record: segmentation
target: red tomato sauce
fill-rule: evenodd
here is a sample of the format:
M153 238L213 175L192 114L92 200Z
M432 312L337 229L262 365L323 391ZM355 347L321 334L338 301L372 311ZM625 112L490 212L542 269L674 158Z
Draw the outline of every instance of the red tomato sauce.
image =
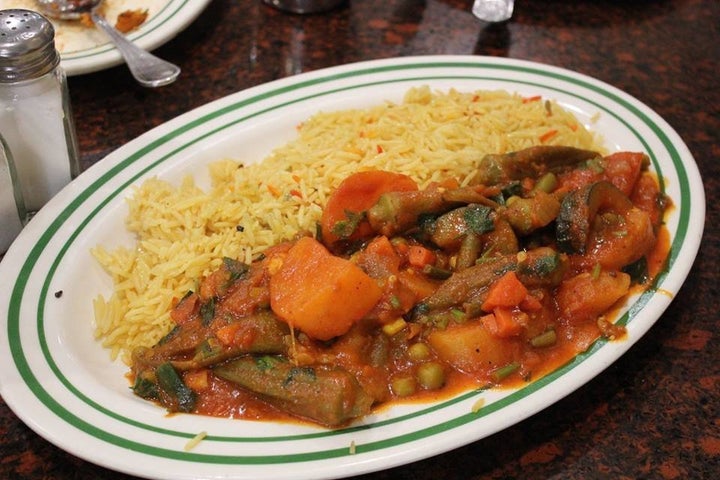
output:
M647 290L664 267L672 242L662 220L669 204L648 169L646 156L627 152L604 157L563 147L520 152L512 157L491 157L499 184L462 186L451 180L420 190L406 177L381 171L350 177L329 201L319 238L305 236L272 248L249 266L230 258L194 292L177 302L172 317L179 327L155 347L134 352L132 376L136 393L174 411L261 421L307 421L334 428L398 402L434 402L474 388L519 388L565 365L600 338L622 342L626 329L615 321L628 296ZM540 161L562 154L581 157L556 172L538 167ZM507 159L529 165L507 167ZM534 176L512 177L535 168ZM557 173L558 182L547 181Z

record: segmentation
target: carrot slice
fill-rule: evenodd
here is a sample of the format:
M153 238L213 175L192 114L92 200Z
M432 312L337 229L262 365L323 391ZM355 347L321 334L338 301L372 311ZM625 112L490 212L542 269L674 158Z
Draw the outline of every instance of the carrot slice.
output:
M386 278L392 275L397 275L401 263L401 259L389 239L384 236L380 236L373 239L361 253L356 258L357 264L371 277L377 279Z
M434 264L436 260L436 256L434 252L427 248L419 245L413 245L408 248L408 263L412 266L419 268L423 268L425 265L429 265Z
M418 190L418 186L414 180L407 175L379 170L369 170L355 173L347 177L331 194L323 211L321 222L322 240L325 245L330 246L342 239L349 240L355 240L365 238L373 234L370 225L362 217L365 211L374 205L382 194L393 191L413 191Z
M491 314L486 315L482 317L482 321L493 335L499 338L508 338L520 334L522 331L522 326L517 320L513 312L510 308L500 307L496 307Z
M498 307L512 308L517 306L525 299L528 294L528 290L518 278L514 271L508 271L492 284L489 290L486 298L481 307L484 311L489 312Z
M558 130L556 129L552 129L539 136L539 140L541 143L545 143L558 134Z
M328 340L347 332L353 324L362 318L375 306L382 296L382 291L378 284L356 265L349 261L332 255L321 243L311 237L302 237L287 253L280 268L270 279L270 303L273 311L292 327L302 331L312 338L323 340Z
M364 249L364 253L385 257L392 258L399 261L398 255L394 247L390 241L386 236L378 236L371 241Z

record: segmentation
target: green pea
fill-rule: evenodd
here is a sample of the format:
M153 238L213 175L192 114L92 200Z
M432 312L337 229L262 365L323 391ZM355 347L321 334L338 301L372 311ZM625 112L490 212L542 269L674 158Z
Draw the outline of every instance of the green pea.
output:
M428 345L421 342L412 344L409 348L408 346L407 354L410 359L414 361L420 361L427 360L430 356L431 351Z
M397 377L392 380L391 385L392 392L399 397L404 397L409 396L415 393L417 388L415 378L408 376L404 376L400 377Z
M445 382L445 374L443 366L436 362L428 362L419 366L416 373L417 378L421 386L425 389L433 390L442 387Z
M550 172L541 177L537 182L534 188L535 191L540 190L546 193L550 193L554 191L557 187L558 181L557 177L554 173Z

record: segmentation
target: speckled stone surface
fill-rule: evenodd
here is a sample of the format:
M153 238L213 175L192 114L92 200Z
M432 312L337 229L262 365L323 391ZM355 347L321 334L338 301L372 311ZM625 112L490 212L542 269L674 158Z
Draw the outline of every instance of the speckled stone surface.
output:
M687 143L702 171L707 195L707 221L702 247L686 283L662 318L627 354L592 381L540 413L490 437L427 460L359 477L365 480L506 479L720 479L720 239L718 203L720 199L720 5L717 0L517 0L514 18L504 25L485 25L470 14L471 0L352 0L337 10L322 15L302 16L281 13L255 0L214 0L193 24L157 52L182 67L184 73L175 84L154 91L136 86L123 66L69 80L84 169L152 127L210 101L251 86L293 74L360 60L423 54L475 54L527 59L567 68L601 79L640 99L667 120ZM45 441L26 426L0 400L0 479L96 480L132 478L80 460Z

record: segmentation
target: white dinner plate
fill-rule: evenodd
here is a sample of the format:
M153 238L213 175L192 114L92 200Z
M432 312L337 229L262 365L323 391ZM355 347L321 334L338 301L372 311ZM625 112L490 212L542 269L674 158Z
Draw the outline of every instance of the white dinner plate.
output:
M0 392L11 409L30 427L51 442L77 456L112 469L148 478L301 479L339 478L388 468L445 452L493 434L549 406L595 377L631 347L660 317L682 285L695 259L704 225L705 205L703 186L693 157L675 131L646 105L610 85L574 72L532 62L475 56L430 56L389 59L339 66L272 82L231 95L185 114L135 139L86 171L48 203L23 230L0 265L0 321ZM168 416L162 408L133 396L124 377L126 366L113 362L93 338L92 299L99 293L108 296L112 283L88 251L100 243L108 247L133 244L123 225L132 186L153 175L176 183L188 172L204 178L208 162L242 152L243 157L260 159L295 135L295 125L319 111L373 106L385 100L400 102L408 88L423 85L442 90L453 88L463 91L496 89L553 98L606 140L608 150L646 151L673 205L666 222L673 242L666 270L659 276L656 288L630 300L619 320L628 327L627 339L615 342L597 341L588 351L551 374L517 390L471 391L437 403L399 406L374 414L345 429L328 430L313 426L233 420L192 415ZM208 436L189 452L186 443L201 431ZM484 400L479 412L472 407Z
M118 14L126 10L147 9L149 14L148 19L134 31L128 33L127 37L139 46L147 50L153 50L166 43L187 27L203 10L211 0L106 0L106 6L110 23L114 24ZM82 26L77 22L51 20L56 29L56 44L61 56L61 63L67 75L71 76L91 73L118 65L124 62L120 53L109 41L108 37L98 29ZM34 0L0 0L0 9L14 8L36 9Z

